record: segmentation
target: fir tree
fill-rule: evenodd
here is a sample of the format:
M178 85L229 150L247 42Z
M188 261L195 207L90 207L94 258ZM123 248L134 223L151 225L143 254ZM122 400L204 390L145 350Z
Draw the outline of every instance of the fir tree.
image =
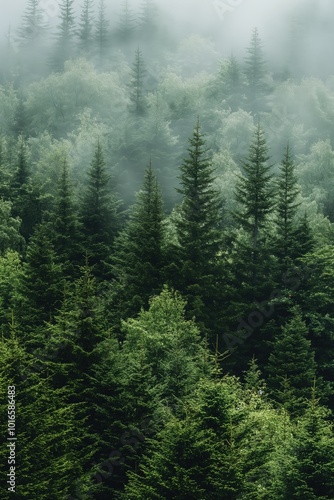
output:
M115 237L119 229L119 221L118 210L119 204L112 192L110 186L110 177L107 171L102 146L99 141L88 173L88 180L86 188L82 198L80 213L84 238L84 246L90 262L93 268L94 275L100 278L106 278L110 270L108 264L110 262L111 248Z
M182 195L182 199L179 216L176 222L178 245L174 250L175 254L174 263L177 267L176 276L172 280L173 285L185 294L188 301L189 314L194 315L198 320L203 322L204 318L221 298L219 288L221 270L219 262L219 254L222 249L222 209L223 205L221 197L214 187L214 171L205 144L205 138L201 131L199 119L189 140L190 145L188 149L189 157L182 162L180 180L181 186L177 191Z
M124 0L122 4L122 10L119 18L117 31L117 35L121 42L127 43L132 40L135 30L135 23L134 16L130 7L129 0Z
M45 322L52 320L56 310L59 306L62 292L62 275L60 265L56 263L56 256L50 240L48 228L44 225L37 227L27 249L26 261L24 264L20 288L21 301L21 316L22 324L25 328L24 339L33 346L37 346L44 341L37 337L36 327L43 326ZM29 339L29 332L35 331L35 335Z
M272 350L267 367L268 377L268 385L271 396L285 407L293 416L300 413L305 407L307 398L310 396L312 385L316 376L316 364L314 358L314 353L311 348L311 342L307 338L308 330L299 310L292 310L293 316L282 329L282 332L276 338L272 346Z
M296 222L295 220L297 209L300 204L296 199L300 191L297 184L297 178L294 171L295 169L290 149L288 144L281 166L278 182L277 199L278 197L276 222L277 230L277 238L275 243L277 255L281 263L287 267L294 253L295 243L295 236Z
M253 251L256 252L261 235L261 231L265 226L269 214L274 210L275 191L272 185L271 165L268 165L269 155L263 131L258 124L255 134L254 140L250 147L249 155L246 161L242 161L243 175L239 177L239 183L236 189L236 200L239 204L240 208L235 212L236 219L250 236Z
M81 14L79 24L78 34L79 42L79 50L83 55L88 56L92 50L93 40L94 19L93 14L93 0L84 0L81 10Z
M153 37L157 34L157 8L156 3L152 0L143 0L141 6L141 10L139 18L139 33L141 37L145 41L152 41Z
M13 201L12 212L13 216L22 219L20 231L27 243L32 234L35 225L41 222L41 209L39 189L32 182L30 176L30 172L28 164L28 155L25 142L22 136L18 140L18 148L17 167L11 180L11 197Z
M309 499L329 499L333 497L334 493L334 436L331 415L327 408L320 405L319 401L316 397L316 390L313 386L312 395L309 401L304 415L299 419L294 443L293 454L293 461L289 469L285 471L284 484L283 490L284 498Z
M245 60L245 72L247 79L247 91L248 105L250 109L255 112L263 109L263 103L259 102L262 97L263 99L265 87L264 78L266 73L261 38L260 40L258 29L254 28L251 39L250 45L247 49L248 54Z
M43 10L40 5L40 0L27 0L27 5L25 13L22 20L22 23L18 31L18 36L20 41L20 45L25 49L29 48L30 50L37 48L37 43L41 43L46 34L48 26L44 19L44 15Z
M107 51L109 44L109 22L106 16L106 11L105 0L100 0L97 18L95 24L95 41L97 45L98 49L98 53L100 58L100 62L102 63Z
M69 176L69 168L66 158L62 166L55 202L55 206L52 215L52 220L51 224L53 245L58 257L58 261L62 264L63 269L66 275L76 275L76 267L82 258L83 250L80 245L80 237L81 239L78 216L74 202L72 188Z
M150 163L146 171L143 187L137 196L137 201L130 213L130 220L116 242L114 259L115 263L115 272L121 287L122 318L127 318L132 316L143 307L147 307L149 297L160 292L162 284L162 276L163 258L162 254L163 234L163 211L160 191Z
M55 71L63 71L65 61L71 58L73 51L73 41L75 34L75 27L74 0L60 0L60 15L59 13L60 22L58 26L58 31L56 41L56 52L52 62L52 65Z
M135 54L135 60L132 67L132 76L130 88L130 96L131 104L130 109L132 113L136 116L142 116L146 113L147 105L144 88L144 80L147 73L141 50L140 50L139 46Z

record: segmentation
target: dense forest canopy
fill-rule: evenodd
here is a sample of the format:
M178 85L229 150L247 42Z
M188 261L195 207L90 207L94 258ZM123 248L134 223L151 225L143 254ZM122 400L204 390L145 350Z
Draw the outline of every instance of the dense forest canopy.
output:
M3 437L9 434L7 392L16 409L16 444L10 468L8 446L1 447L1 473L15 476L13 491L4 480L0 496L39 500L122 499L334 499L334 311L334 69L329 47L333 45L334 4L326 0L298 0L287 2L232 1L84 0L22 0L5 8L0 24L0 375L2 395L0 424Z

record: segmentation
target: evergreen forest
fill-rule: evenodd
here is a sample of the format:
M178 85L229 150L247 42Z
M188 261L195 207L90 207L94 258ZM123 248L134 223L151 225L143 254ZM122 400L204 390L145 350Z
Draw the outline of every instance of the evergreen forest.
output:
M334 500L334 70L328 48L333 42L334 4L325 0L293 0L280 16L275 44L259 25L239 24L240 44L231 46L233 23L241 18L247 2L227 0L199 2L203 9L181 16L182 5L160 0L20 0L15 25L1 29L0 50L0 377L1 478L0 499L55 500ZM15 406L15 454L9 444L9 409ZM191 21L203 11L203 25ZM15 403L10 388L15 387Z

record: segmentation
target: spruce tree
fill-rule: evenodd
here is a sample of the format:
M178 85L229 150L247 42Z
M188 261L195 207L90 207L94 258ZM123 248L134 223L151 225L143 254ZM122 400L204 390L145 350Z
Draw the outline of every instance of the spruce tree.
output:
M130 217L127 225L120 235L115 245L115 253L113 259L115 263L114 269L120 288L122 317L127 318L133 316L143 307L147 307L149 297L160 292L162 285L162 277L163 257L162 253L163 239L163 211L161 195L151 162L146 170L143 187L137 196L137 200L130 213Z
M261 239L261 232L264 228L270 213L274 210L275 194L275 190L272 183L271 165L267 164L270 158L263 131L258 124L255 134L254 139L250 147L248 158L242 162L243 175L239 177L239 182L236 188L236 199L240 208L236 210L235 215L236 219L249 235L251 239L251 244L254 254L257 250Z
M89 56L92 50L93 40L94 19L93 10L93 0L84 0L81 9L81 14L79 22L78 30L79 46L79 51L85 56Z
M141 5L141 9L139 19L139 33L143 41L152 42L154 37L157 33L157 6L154 0L143 0Z
M145 94L144 85L144 80L147 73L144 60L139 46L135 53L135 60L132 67L132 77L130 85L130 99L131 101L130 110L136 117L142 116L146 113L147 105Z
M88 256L90 264L93 268L93 272L96 277L103 278L107 278L110 272L109 265L112 245L119 229L119 219L118 210L119 204L111 190L110 183L110 177L107 171L102 145L98 142L88 174L87 185L83 194L80 209L80 216L84 239L84 250Z
M15 171L11 180L10 193L13 204L12 209L12 213L14 217L18 217L22 220L20 231L26 242L28 242L31 235L36 224L40 223L42 215L41 212L40 193L38 187L33 184L30 177L30 170L28 164L28 154L26 145L22 136L20 136L18 140L18 147L17 166Z
M189 314L195 316L197 320L202 322L202 326L207 323L216 305L222 302L219 287L221 276L221 269L219 259L219 255L222 249L222 216L223 202L218 192L214 187L214 170L206 148L205 139L198 119L192 136L189 140L188 157L184 159L181 169L180 181L181 187L177 190L182 196L179 216L176 222L178 245L174 248L172 260L176 267L174 275L171 279L171 283L187 297Z
M283 492L284 498L309 499L329 499L334 497L334 434L333 430L332 417L327 407L320 406L315 387L312 390L312 395L308 403L304 415L299 419L295 434L293 453L293 461L289 468L285 472Z
M122 4L122 10L118 21L117 36L121 42L126 43L132 40L133 36L135 32L135 20L128 0L124 0Z
M60 265L57 262L55 253L51 243L49 231L47 225L40 225L36 229L27 249L26 260L24 264L19 292L21 297L20 301L21 309L20 321L25 328L24 335L24 340L33 346L38 346L43 343L43 339L37 337L37 327L43 326L46 322L51 320L60 304L63 279ZM28 334L33 331L36 335L32 336Z
M247 79L247 85L246 94L248 101L248 108L254 112L258 112L264 108L263 102L260 99L264 97L265 87L264 78L266 73L262 42L259 36L258 28L254 28L251 39L250 45L247 49L248 54L245 60L245 72Z
M242 106L244 90L244 84L243 77L240 66L235 56L232 54L226 62L222 66L213 90L215 97L224 102L224 106L230 108L231 112L236 112Z
M276 217L277 237L275 243L275 250L281 264L287 268L293 256L295 247L295 236L296 222L295 220L297 209L300 204L296 199L300 191L295 173L295 169L289 145L288 145L282 162L277 184L277 200Z
M18 35L21 47L25 49L29 48L30 50L37 49L37 44L41 43L46 34L48 26L44 19L45 17L43 11L40 4L40 0L27 0L27 5L22 21L22 23L18 31Z
M64 64L66 60L70 59L73 54L73 42L75 34L75 23L74 0L60 0L59 9L60 7L60 12L59 17L60 21L57 31L55 53L52 62L52 66L54 70L60 72L64 70Z
M314 352L311 347L311 341L307 338L308 330L299 310L296 309L292 311L293 316L282 329L282 331L275 339L272 345L272 349L267 367L268 377L268 386L271 397L281 404L294 416L300 414L305 408L307 399L310 397L312 385L316 376L316 364L314 358Z
M81 237L78 216L75 206L70 178L69 167L66 159L64 159L61 170L55 201L54 211L51 215L51 239L59 261L62 265L65 275L70 276L77 275L78 270L77 267L81 260L83 264L83 250L80 244Z
M100 58L100 63L102 63L107 52L109 45L109 22L106 16L106 11L105 0L100 0L97 18L95 24L95 41L97 45L99 58Z

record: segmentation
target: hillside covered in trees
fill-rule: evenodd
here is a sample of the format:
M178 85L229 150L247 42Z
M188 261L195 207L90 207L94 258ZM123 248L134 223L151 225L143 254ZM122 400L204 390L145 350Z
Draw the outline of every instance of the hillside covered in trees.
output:
M215 18L215 28L202 30L171 16L167 3L150 0L139 2L98 0L57 0L54 11L38 0L27 0L18 23L0 38L0 368L1 399L0 426L5 445L1 447L1 499L12 498L5 479L9 471L7 389L15 386L16 427L15 470L16 482L14 498L44 500L181 500L334 499L334 72L318 66L315 46L307 62L305 55L320 30L324 44L330 40L334 9L330 4L325 14L314 0L291 3L285 14L279 58L256 26L247 26L248 45L227 51L233 17L239 14L231 2L215 2L207 7Z

